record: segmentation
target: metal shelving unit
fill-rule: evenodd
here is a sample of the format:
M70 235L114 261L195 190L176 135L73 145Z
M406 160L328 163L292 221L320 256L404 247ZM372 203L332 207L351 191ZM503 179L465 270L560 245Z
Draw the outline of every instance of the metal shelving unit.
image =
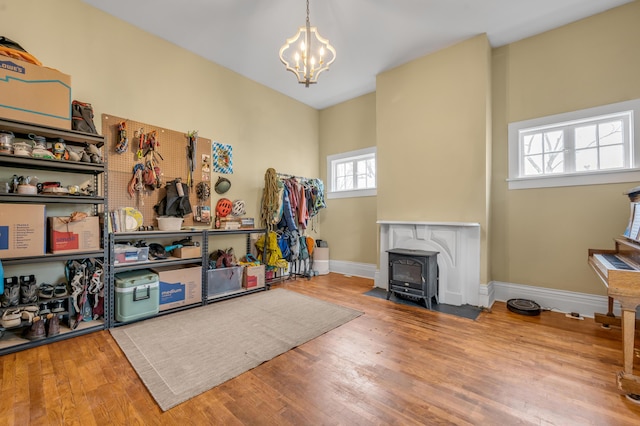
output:
M15 203L26 204L30 203L64 205L93 205L93 214L104 218L104 214L107 210L107 172L106 155L103 155L103 164L76 162L25 157L2 153L0 157L0 169L10 169L12 174L19 170L23 171L38 170L64 175L77 174L90 176L98 196L47 195L0 194L0 203ZM49 263L61 263L71 260L90 258L99 258L103 260L104 307L105 313L109 310L112 302L110 296L109 281L104 278L108 272L107 237L106 221L103 221L101 244L103 250L96 250L43 255L39 256L2 259L5 270L5 276L10 275L6 270L23 265ZM69 146L83 147L87 144L103 146L105 141L103 136L44 126L0 118L0 129L13 132L16 137L26 138L30 133L45 137L49 143L61 139ZM75 329L61 327L61 334L39 340L26 340L12 335L13 339L9 339L5 336L0 338L0 355L13 352L62 340L83 334L105 329L108 323L106 315L104 321L94 320L79 323ZM72 298L67 296L67 311L58 314L69 317Z
M115 274L119 272L169 266L174 266L188 264L202 264L202 270L201 281L203 284L206 277L206 260L208 257L208 250L206 234L207 230L185 230L183 231L143 231L111 233L109 237L109 248L110 268L108 279L110 284L111 292L110 296L113 303L111 304L108 319L108 327L110 328L132 323L136 321L124 322L117 322L115 319ZM115 244L119 242L127 242L140 240L182 239L186 237L200 237L202 241L200 245L201 249L201 257L197 258L179 258L171 257L164 259L126 263L114 265L115 253ZM179 311L203 305L205 299L201 299L200 303L195 305L189 305L159 312L156 316L166 315ZM148 319L149 318L143 318L137 321Z
M150 318L148 317L128 322L115 322L115 298L114 294L115 288L115 274L121 272L167 266L173 266L196 263L202 265L202 274L201 278L202 288L202 298L200 304L193 304L159 312L156 316L161 316L207 304L256 292L267 290L268 286L257 289L240 290L232 293L224 294L218 297L208 297L208 278L209 238L237 235L246 235L246 243L245 248L248 253L251 247L250 235L256 233L264 233L266 229L217 230L209 229L201 230L161 231L143 231L112 233L109 237L109 255L111 265L108 276L109 286L112 292L110 297L113 302L110 307L108 323L108 327L117 327ZM166 259L142 261L113 265L115 254L115 244L119 242L128 242L140 240L182 239L186 237L201 237L201 258L180 258L170 257Z
M245 295L261 291L265 291L269 289L265 278L265 286L261 288L251 289L242 289L218 295L208 296L208 276L206 273L203 282L203 298L205 303L208 304ZM266 235L267 230L263 228L256 229L223 230L209 230L207 233L207 237L212 236L246 235L246 244L245 249L248 254L251 250L251 246L250 235L253 234L262 233Z

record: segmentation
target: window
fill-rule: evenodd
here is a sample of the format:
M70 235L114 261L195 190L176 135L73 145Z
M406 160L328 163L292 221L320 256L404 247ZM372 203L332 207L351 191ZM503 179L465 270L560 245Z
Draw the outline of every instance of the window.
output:
M372 196L376 195L376 147L327 156L327 173L329 185L327 193L327 198L340 198L366 196Z
M514 189L595 184L636 181L640 179L640 141L634 140L634 135L640 135L640 99L615 104L509 124L509 188Z

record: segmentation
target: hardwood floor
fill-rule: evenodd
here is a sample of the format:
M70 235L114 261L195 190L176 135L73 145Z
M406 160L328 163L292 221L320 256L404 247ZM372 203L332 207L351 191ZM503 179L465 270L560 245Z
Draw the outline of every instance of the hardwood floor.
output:
M591 319L573 320L559 313L545 312L536 318L509 313L504 303L497 303L475 321L363 295L373 285L371 280L334 274L289 282L278 286L364 311L364 315L166 412L161 411L107 330L0 357L0 425L76 424L81 425L201 425L216 424L367 425L371 424L550 425L640 425L640 407L618 393L614 378L622 366L621 329L604 330Z

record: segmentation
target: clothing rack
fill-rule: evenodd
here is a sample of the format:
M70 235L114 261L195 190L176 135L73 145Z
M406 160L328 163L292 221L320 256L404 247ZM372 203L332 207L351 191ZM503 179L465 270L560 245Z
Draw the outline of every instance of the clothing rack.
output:
M315 178L309 178L298 176L282 173L277 172L276 175L280 178L292 178L309 181L309 180L313 180Z
M310 255L309 258L305 260L301 259L297 259L290 262L289 273L289 279L295 279L298 277L304 277L310 279L312 275L313 260ZM316 180L316 178L310 178L299 176L297 176L285 173L276 172L276 176L281 179L289 179L293 178L305 183L309 181Z

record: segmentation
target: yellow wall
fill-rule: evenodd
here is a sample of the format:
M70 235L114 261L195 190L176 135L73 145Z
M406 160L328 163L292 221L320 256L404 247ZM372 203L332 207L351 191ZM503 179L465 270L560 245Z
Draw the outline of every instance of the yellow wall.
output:
M634 2L615 9L495 50L493 54L493 154L491 266L493 280L593 294L606 294L604 287L587 265L587 248L613 248L612 239L624 231L628 218L628 198L622 194L624 190L634 187L637 183L508 191L506 179L508 175L507 151L507 124L512 122L633 99L640 98L640 57L638 46L640 39L640 2Z
M327 210L319 215L323 238L330 244L330 259L362 263L375 264L378 256L377 247L376 203L377 196L327 200ZM320 173L324 182L327 182L326 156L376 146L375 122L376 94L371 93L320 111L320 158L321 168Z
M623 231L628 217L628 201L621 192L638 183L508 191L507 186L507 124L511 122L636 98L640 98L640 57L637 46L640 35L640 2L637 1L572 24L492 51L484 34L378 75L377 91L319 112L78 1L4 0L0 6L3 35L15 40L45 64L72 76L73 98L93 103L98 127L103 112L177 130L198 130L202 136L233 145L235 170L228 198L245 198L249 213L257 218L265 169L272 166L282 173L326 178L326 155L378 145L378 197L328 201L328 208L320 213L321 236L331 244L331 259L375 264L378 258L376 220L411 220L479 222L482 230L481 282L492 280L604 295L604 288L585 264L588 247L612 247L612 238Z
M481 282L486 283L488 278L488 260L487 240L489 196L488 185L491 172L488 166L490 147L490 45L485 35L481 35L378 75L376 95L378 151L378 220L392 220L450 222L478 222L481 227Z
M234 174L228 176L233 186L224 196L231 199L243 198L247 203L247 214L257 219L266 168L272 167L283 173L314 177L319 173L318 145L319 119L318 111L134 27L78 0L5 0L0 3L0 17L3 35L16 41L45 65L72 76L72 98L92 103L96 114L95 122L100 131L102 112L178 131L198 130L200 136L233 145Z

